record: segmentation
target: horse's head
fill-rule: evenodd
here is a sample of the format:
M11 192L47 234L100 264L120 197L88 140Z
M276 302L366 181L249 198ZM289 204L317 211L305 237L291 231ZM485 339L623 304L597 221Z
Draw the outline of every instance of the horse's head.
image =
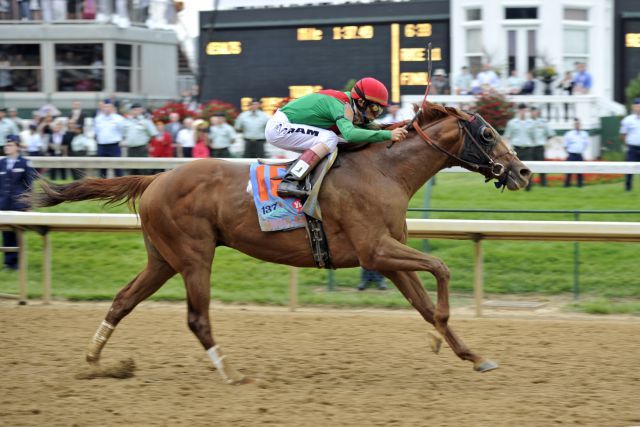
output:
M459 119L458 123L464 136L461 150L458 155L464 162L460 166L476 171L484 175L487 180L497 179L496 186L500 187L504 186L513 191L523 188L527 186L532 172L519 160L515 151L505 142L497 131L478 114L474 112L467 120Z
M422 123L414 127L425 141L449 156L449 165L457 165L472 171L482 174L488 181L493 179L497 180L496 186L507 188L514 191L527 186L531 175L531 171L518 158L515 152L510 148L497 131L478 114L465 112L460 110L435 104L426 103L423 108ZM451 126L455 125L457 129L451 128L448 132L441 128L440 135L445 136L450 136L450 141L439 141L443 146L435 144L424 131L431 121L445 118L452 119L445 122Z

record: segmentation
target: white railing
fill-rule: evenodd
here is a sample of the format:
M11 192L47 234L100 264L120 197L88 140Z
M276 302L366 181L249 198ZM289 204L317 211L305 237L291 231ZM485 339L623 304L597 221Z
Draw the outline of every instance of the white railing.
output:
M593 95L514 95L507 98L516 105L523 103L529 106L535 106L540 109L542 118L548 120L553 129L573 129L573 117L580 118L583 129L600 129L599 117L613 115L625 115L626 111L624 106L609 100ZM475 97L471 95L429 95L428 100L435 103L439 103L451 106L458 106L467 107L475 104ZM404 111L411 111L412 104L422 102L423 95L406 95L401 98L402 107Z
M65 168L88 169L171 169L198 159L188 158L137 158L87 157L29 157L34 167L39 168ZM555 161L527 161L526 165L535 173L575 173L598 174L640 174L640 162L623 162L589 161L577 162ZM236 163L249 164L256 161L256 159L231 158L223 160ZM460 167L454 167L440 171L446 173L460 173L469 171Z
M483 263L482 240L533 240L576 241L631 242L640 242L640 222L623 222L521 221L471 220L407 219L408 237L425 239L432 238L473 240L475 245L474 258L474 292L477 316L482 316L483 288ZM35 230L43 236L43 302L49 303L51 295L51 256L52 250L49 231L114 231L137 232L140 228L139 218L133 214L73 214L51 213L11 212L0 212L0 230L17 230L19 237L19 300L23 305L27 300L27 260L25 240L23 234L23 230ZM292 267L289 287L290 307L293 311L297 304L297 269Z

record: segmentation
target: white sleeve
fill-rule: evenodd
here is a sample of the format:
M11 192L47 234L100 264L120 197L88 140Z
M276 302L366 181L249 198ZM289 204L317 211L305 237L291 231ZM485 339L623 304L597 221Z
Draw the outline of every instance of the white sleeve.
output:
M622 134L626 135L628 132L628 116L621 121L619 133Z

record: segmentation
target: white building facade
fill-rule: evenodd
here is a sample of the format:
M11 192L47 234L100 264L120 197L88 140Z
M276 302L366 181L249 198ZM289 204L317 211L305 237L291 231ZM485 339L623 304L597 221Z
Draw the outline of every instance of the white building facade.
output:
M593 86L589 94L613 100L613 53L612 49L614 36L613 25L614 1L608 0L451 0L451 74L455 76L463 66L470 66L473 71L479 69L482 63L488 62L504 76L508 76L512 69L516 69L519 76L524 77L527 71L546 65L553 65L558 72L556 83L566 71L574 71L574 62L584 62L593 79Z

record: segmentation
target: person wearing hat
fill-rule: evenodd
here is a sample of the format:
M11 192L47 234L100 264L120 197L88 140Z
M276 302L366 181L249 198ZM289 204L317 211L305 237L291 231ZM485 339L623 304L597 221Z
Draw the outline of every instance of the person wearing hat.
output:
M128 117L125 123L125 141L123 145L127 148L127 157L149 157L149 141L159 133L150 119L146 118L144 114L144 110L140 104L135 103L131 105ZM130 173L134 175L143 174L147 174L149 170L132 169Z
M267 124L265 135L268 142L279 148L302 153L287 170L284 177L277 190L280 197L293 197L302 198L308 196L308 191L299 185L323 158L337 149L339 133L345 142L364 142L401 141L405 139L408 133L403 127L392 130L375 130L369 128L373 121L380 116L383 110L388 104L388 92L383 83L371 77L366 77L357 81L350 92L327 89L295 99L276 111Z
M265 135L265 127L270 117L260 109L261 103L257 100L253 100L250 105L250 109L241 113L235 120L235 129L243 134L243 138L245 142L244 153L244 158L259 158L264 157L264 146L266 142Z
M19 135L19 130L15 123L6 116L7 108L0 108L0 146L4 145L8 136L11 135Z
M640 162L640 97L634 99L631 107L632 109L632 113L624 118L621 123L620 130L620 137L627 148L626 157L626 161L635 162ZM625 176L625 191L632 191L632 185L633 175L630 174Z
M440 68L435 70L433 74L433 79L431 82L431 89L433 94L438 95L446 95L450 94L450 86L449 81L447 77L447 74L444 69Z
M193 147L188 149L188 154L184 157L203 158L207 158L211 157L211 154L209 146L209 122L199 119L194 122L193 128L195 133L191 135ZM187 119L185 119L185 126L187 126ZM179 132L182 132L184 129Z
M19 139L17 135L10 135L5 139L4 150L5 158L0 159L0 210L11 211L25 211L30 207L20 197L29 192L33 181L37 174L31 165L30 161L20 155L19 146ZM12 252L7 252L4 256L4 267L13 270L17 270L18 266L18 253ZM15 232L9 231L3 231L3 247L17 247L17 237Z
M516 151L520 160L534 160L534 145L533 123L531 119L527 117L528 109L526 104L520 103L518 107L517 115L507 123L503 137ZM525 190L529 191L531 187L531 181Z
M230 145L233 143L236 133L233 127L226 122L226 117L224 113L220 112L221 113L215 113L210 119L211 126L209 128L209 139L211 151L209 156L216 158L227 158L231 157L229 150Z

